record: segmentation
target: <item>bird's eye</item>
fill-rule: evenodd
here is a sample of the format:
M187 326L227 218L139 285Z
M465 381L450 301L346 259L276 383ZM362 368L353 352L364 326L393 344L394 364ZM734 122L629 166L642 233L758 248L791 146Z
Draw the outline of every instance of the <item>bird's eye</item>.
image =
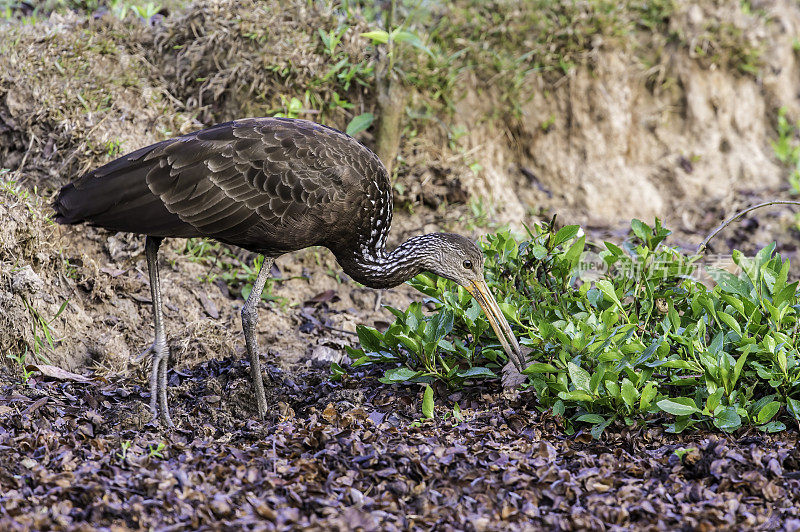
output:
M472 267L472 262L469 260L464 260L463 264L462 264L465 269L471 269Z

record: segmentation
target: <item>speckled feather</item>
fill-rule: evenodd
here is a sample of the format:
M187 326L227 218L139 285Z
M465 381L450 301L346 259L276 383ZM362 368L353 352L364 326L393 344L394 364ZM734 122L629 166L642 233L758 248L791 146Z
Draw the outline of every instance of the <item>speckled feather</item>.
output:
M340 258L355 254L367 256L382 254L392 217L392 198L387 170L373 153L354 139L336 130L307 121L277 118L254 118L225 123L198 132L168 140L138 150L85 175L62 189L54 205L59 223L87 223L113 230L168 237L206 236L256 252L272 256L314 245L326 245Z

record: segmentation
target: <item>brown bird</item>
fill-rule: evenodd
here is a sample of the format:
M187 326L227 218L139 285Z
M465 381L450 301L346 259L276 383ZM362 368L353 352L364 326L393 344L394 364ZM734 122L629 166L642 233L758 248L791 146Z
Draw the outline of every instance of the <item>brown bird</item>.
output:
M392 251L384 249L392 218L392 196L389 175L378 157L358 141L340 131L305 120L278 118L254 118L230 122L145 147L119 158L63 187L55 200L56 221L63 224L85 223L112 230L146 235L146 252L154 312L155 335L150 382L150 408L154 417L173 427L167 403L166 382L168 349L163 319L157 253L164 237L208 237L264 255L264 261L241 313L245 340L259 413L263 420L266 413L266 402L255 335L258 302L276 256L311 246L324 246L331 250L344 271L356 281L373 288L393 287L426 270L464 286L480 303L511 362L504 370L506 386L521 383L525 360L510 327L488 289L483 276L483 253L471 240L457 234L435 233L413 237Z

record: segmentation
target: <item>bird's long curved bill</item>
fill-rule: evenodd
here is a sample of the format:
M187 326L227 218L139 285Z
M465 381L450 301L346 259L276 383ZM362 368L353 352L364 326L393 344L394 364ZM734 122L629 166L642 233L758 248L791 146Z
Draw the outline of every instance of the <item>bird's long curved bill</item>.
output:
M523 354L510 326L484 280L474 281L465 287L468 292L476 299L484 311L504 350L518 371L521 372L526 366Z

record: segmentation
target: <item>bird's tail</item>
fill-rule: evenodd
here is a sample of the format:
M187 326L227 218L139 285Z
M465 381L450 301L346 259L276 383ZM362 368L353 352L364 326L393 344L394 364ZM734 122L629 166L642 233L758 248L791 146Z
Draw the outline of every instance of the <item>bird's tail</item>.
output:
M76 224L85 221L81 213L82 209L78 208L77 196L75 190L74 184L70 183L61 188L58 195L51 205L55 212L53 219L60 224Z
M72 183L64 185L51 205L55 211L54 220L61 224L71 224L86 223L112 230L159 236L199 236L198 231L168 210L158 195L152 192L147 183L147 174L154 164L145 160L145 155L164 142L133 152L84 175Z

